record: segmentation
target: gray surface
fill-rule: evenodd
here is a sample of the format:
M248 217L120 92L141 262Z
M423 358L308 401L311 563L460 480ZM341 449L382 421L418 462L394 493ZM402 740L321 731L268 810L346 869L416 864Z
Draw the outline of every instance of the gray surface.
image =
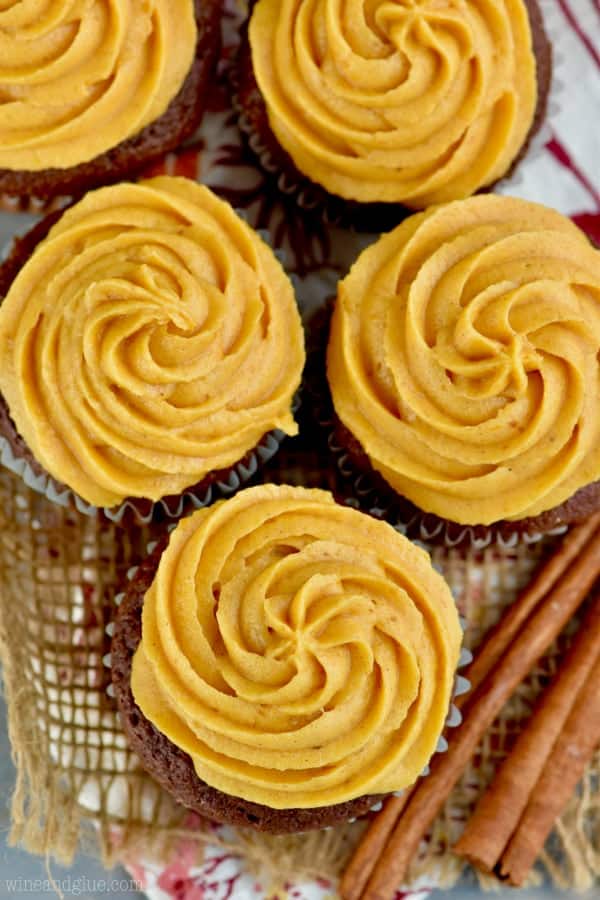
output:
M17 216L4 212L0 212L0 248L4 247L13 234L24 234L38 218L30 215L20 214Z

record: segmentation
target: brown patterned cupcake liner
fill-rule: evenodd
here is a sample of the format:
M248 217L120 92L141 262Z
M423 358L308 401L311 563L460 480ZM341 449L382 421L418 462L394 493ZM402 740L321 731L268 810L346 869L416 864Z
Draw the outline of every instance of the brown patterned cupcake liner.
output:
M11 213L22 213L34 215L42 215L59 209L69 204L73 198L68 196L57 197L49 199L33 196L23 196L6 193L0 194L0 211Z
M441 544L448 549L472 550L481 551L494 544L503 551L513 548L521 541L527 544L534 544L549 536L557 536L565 533L570 525L561 524L547 531L538 530L534 528L516 529L512 523L496 523L490 526L476 525L462 525L421 510L404 498L390 496L391 489L376 472L366 474L358 470L345 446L341 444L337 435L336 423L329 418L320 421L323 427L328 428L327 443L340 475L353 491L348 497L345 490L343 503L357 507L375 517L384 519L392 524L395 529L415 542L422 542L425 547L435 544Z

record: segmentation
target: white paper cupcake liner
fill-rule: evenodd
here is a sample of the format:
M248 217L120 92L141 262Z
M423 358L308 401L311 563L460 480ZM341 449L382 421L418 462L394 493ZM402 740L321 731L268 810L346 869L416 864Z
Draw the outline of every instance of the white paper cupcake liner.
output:
M309 178L299 171L297 176L281 169L281 165L272 152L259 135L254 131L248 115L244 112L234 91L231 104L238 113L238 124L240 132L253 153L260 167L268 177L274 180L278 190L283 197L294 198L296 204L304 213L314 216L318 213L325 226L334 228L341 227L353 234L362 232L375 234L382 230L381 227L362 228L360 222L362 209L364 219L366 212L372 204L361 204L327 192L321 185L311 182ZM414 211L399 203L386 204L388 214L397 225ZM352 209L356 210L356 216L352 216Z
M443 733L439 737L433 756L447 752L449 745L444 733L448 729L459 728L463 720L462 714L457 706L453 701L458 697L467 693L471 688L471 682L459 671L469 666L473 660L473 653L463 645L461 649L453 686L452 697L444 725ZM404 793L404 789L386 795L361 816L380 811L387 797L392 796L401 797ZM129 568L126 574L127 581L131 582L135 577L139 569L139 565L134 565ZM114 595L115 608L120 606L126 595L126 591L121 591ZM106 635L112 640L114 632L114 621L110 621L105 628ZM110 669L112 665L112 657L110 651L103 656L103 663L106 668ZM152 554L158 545L158 541L154 540L147 544L146 549L148 556ZM111 681L106 688L106 695L114 702L114 687ZM460 615L459 620L463 633L466 628L466 620ZM422 772L420 778L427 777L430 771L429 763ZM357 818L351 818L340 824L352 824ZM176 523L171 523L168 528L169 533L176 527ZM337 826L331 825L321 830L328 831ZM425 550L429 549L422 545Z
M44 215L62 208L72 202L72 196L67 195L50 198L43 198L32 196L24 196L0 192L0 211L23 214L40 215Z
M3 245L3 246L0 250L0 264L4 263L8 258L11 254L15 244L15 239L13 238Z
M48 473L36 474L27 460L15 455L8 441L4 436L0 436L0 463L23 480L26 485L53 503L63 507L71 506L85 516L96 516L100 513L113 523L120 524L131 516L137 525L147 525L158 515L166 519L179 520L186 510L192 511L210 505L214 500L232 495L256 473L260 467L270 460L277 452L286 434L278 429L266 434L256 447L240 461L232 466L225 480L214 481L199 492L189 489L174 498L166 497L152 503L147 512L142 513L137 506L135 499L128 499L115 507L97 507L86 502L68 487L59 487Z
M343 503L360 509L377 518L385 519L400 533L416 541L421 541L428 548L432 545L442 545L448 549L460 548L466 551L471 550L480 551L493 545L503 552L512 549L522 542L529 545L534 544L546 537L562 535L568 530L569 525L561 525L549 531L528 530L503 532L501 528L490 526L463 525L435 517L428 522L426 512L418 510L403 517L391 496L393 489L389 488L390 496L383 496L368 474L358 474L347 452L337 441L334 432L329 432L328 443L340 475L350 485L351 495L343 497Z

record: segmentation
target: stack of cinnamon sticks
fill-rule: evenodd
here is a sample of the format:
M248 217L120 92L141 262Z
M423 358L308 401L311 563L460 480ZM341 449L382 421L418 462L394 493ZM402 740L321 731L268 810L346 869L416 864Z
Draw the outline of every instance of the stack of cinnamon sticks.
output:
M403 881L419 845L465 770L480 741L518 685L524 680L586 599L600 573L600 514L573 528L481 646L466 675L472 683L471 693L457 700L462 707L463 724L450 735L448 751L433 758L430 773L403 796L389 798L365 834L342 878L340 892L343 900L389 900ZM524 882L555 821L564 808L600 740L600 592L592 597L577 637L551 686L545 691L531 719L469 823L455 850L485 871L495 871L516 886Z

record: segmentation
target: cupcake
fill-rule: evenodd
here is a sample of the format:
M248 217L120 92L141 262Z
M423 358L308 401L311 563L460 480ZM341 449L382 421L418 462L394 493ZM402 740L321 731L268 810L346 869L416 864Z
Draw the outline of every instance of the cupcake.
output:
M138 521L148 521L154 513L178 516L187 507L208 503L214 489L234 490L274 451L283 435L298 431L291 410L304 362L303 332L291 283L271 249L224 201L196 182L164 176L136 184L124 183L91 192L61 215L54 214L18 243L0 270L0 435L1 460L49 498L90 512L102 507L108 517L119 521L129 509Z
M451 592L424 552L384 523L335 502L329 492L268 484L246 489L177 523L164 550L159 546L134 575L119 603L110 656L114 693L128 741L150 774L182 804L216 821L284 833L324 827L363 814L385 794L412 785L435 752L449 709L462 635Z
M19 205L19 198L36 198L40 206L59 195L80 195L90 188L127 178L181 143L199 125L220 47L221 0L130 0L113 4L98 0L77 0L73 3L35 1L25 4L0 4L0 193L9 209Z
M358 228L380 230L389 219L398 222L406 208L417 209L466 197L497 182L512 169L543 120L551 77L551 51L536 0L511 0L482 4L473 0L406 0L329 4L322 0L258 0L253 9L246 38L242 44L236 76L241 123L265 168L275 173L284 192L297 194L300 206L325 208L330 220L350 219Z
M541 205L503 196L483 195L417 213L363 251L338 289L327 348L327 374L334 410L333 446L342 454L342 467L354 486L350 493L383 507L394 497L399 522L419 527L421 539L436 537L458 541L468 533L485 543L496 533L513 542L518 534L539 535L587 517L600 508L600 363L600 253L570 220Z

